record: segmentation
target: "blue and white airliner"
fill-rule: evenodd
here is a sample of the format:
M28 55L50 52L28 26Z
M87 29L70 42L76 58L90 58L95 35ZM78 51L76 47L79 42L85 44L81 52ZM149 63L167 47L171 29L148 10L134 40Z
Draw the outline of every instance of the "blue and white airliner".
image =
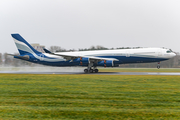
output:
M35 63L40 64L51 66L57 66L61 67L66 66L79 66L88 67L83 71L86 73L93 73L93 72L97 73L98 71L97 67L99 66L110 67L117 67L121 64L138 63L145 63L156 62L160 63L160 61L162 61L167 60L176 56L176 55L171 49L159 48L147 48L127 49L107 50L84 51L72 52L61 52L53 53L45 49L46 53L43 53L36 50L22 37L18 34L11 34L13 38L18 50L20 54L21 55L13 55L14 57L15 58ZM158 65L158 69L160 67L159 63Z

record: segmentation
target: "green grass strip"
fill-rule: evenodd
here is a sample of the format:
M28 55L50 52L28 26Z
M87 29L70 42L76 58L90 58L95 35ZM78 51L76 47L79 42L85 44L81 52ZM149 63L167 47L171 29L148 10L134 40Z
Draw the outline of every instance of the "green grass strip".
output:
M125 119L129 120L134 119L146 119L144 120L160 119L164 120L165 119L180 119L180 76L138 76L100 75L45 75L5 74L0 74L0 119L18 119L16 120L32 119L93 119L97 120L102 119Z

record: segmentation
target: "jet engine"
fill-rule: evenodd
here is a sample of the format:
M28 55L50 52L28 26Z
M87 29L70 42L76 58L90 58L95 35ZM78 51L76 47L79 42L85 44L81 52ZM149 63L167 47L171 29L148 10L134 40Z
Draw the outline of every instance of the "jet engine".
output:
M98 66L111 67L117 67L119 65L114 64L114 61L110 60L106 60L98 62Z
M87 66L89 63L89 58L84 58L80 57L80 59L79 57L77 61L79 61L79 64L82 66Z

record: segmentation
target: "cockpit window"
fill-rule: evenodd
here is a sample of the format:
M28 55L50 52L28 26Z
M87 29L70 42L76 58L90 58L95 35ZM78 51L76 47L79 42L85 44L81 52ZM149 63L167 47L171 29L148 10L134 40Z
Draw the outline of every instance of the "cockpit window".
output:
M165 52L167 53L169 53L173 52L169 50L167 51Z

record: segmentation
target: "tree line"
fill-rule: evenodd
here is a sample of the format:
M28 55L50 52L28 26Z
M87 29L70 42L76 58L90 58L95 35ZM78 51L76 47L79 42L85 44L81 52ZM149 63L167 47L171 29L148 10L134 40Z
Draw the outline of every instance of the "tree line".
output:
M29 66L39 66L39 65L22 60L16 59L12 57L14 56L10 56L6 54L8 53L0 53L0 66L12 66L16 67ZM171 59L166 61L162 61L161 64L161 68L179 68L180 66L180 55L178 54L177 56ZM157 67L157 63L139 63L135 64L124 64L120 65L120 67L135 68L155 68ZM133 49L133 48L128 47L116 48L108 48L101 46L97 45L99 46L91 46L90 48L80 49L78 51L82 51L97 50L102 50L119 49ZM64 49L59 46L51 46L48 50L52 52L62 52L77 51L77 50L72 49L68 50ZM136 48L141 48L139 47L134 47L134 50ZM16 53L17 55L19 54L17 53Z

